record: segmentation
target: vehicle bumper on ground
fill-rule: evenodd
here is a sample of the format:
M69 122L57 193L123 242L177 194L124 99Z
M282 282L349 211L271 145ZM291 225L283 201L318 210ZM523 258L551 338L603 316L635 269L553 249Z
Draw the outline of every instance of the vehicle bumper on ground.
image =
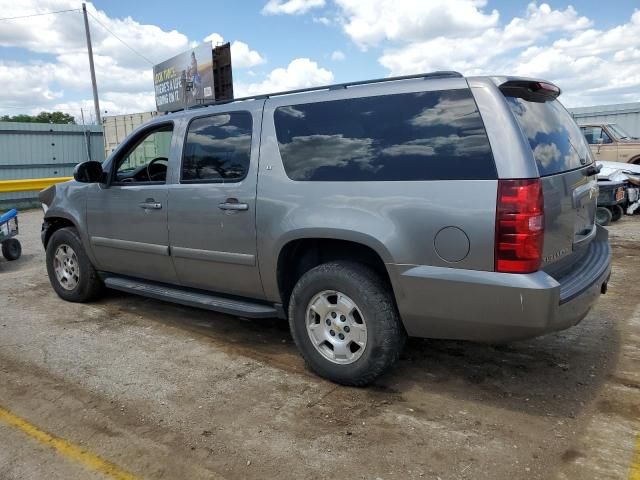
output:
M528 338L570 327L580 322L587 314L601 293L605 291L611 270L611 250L606 229L599 227L596 236L589 246L589 250L569 273L557 279L542 271L530 274L509 274L438 267L388 264L394 285L399 311L407 332L410 336L498 342Z

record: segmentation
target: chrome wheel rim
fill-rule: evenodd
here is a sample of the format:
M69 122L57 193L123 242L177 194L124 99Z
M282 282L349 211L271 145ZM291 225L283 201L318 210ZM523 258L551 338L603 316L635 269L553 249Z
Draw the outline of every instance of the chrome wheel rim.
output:
M357 305L350 297L338 291L326 290L315 295L308 304L306 315L306 327L309 338L317 351L326 359L337 364L350 364L358 360L365 350L367 342L367 329L365 319Z
M79 267L77 255L71 247L65 244L60 244L56 250L54 255L53 264L56 277L59 284L66 290L73 290L77 285L79 281Z

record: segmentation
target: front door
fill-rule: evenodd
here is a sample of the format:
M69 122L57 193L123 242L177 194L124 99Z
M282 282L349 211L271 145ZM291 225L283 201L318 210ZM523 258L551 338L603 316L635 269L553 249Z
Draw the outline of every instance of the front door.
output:
M168 214L168 190L166 182L168 165L172 157L173 123L149 127L128 140L114 155L108 174L110 178L106 185L94 183L89 190L87 201L87 219L91 245L99 270L159 281L172 283L176 281L176 275L169 253L167 222Z
M256 243L256 185L262 103L247 111L234 106L230 111L194 118L189 122L183 147L178 183L171 185L169 192L169 241L178 279L183 285L229 294L257 298L264 297L258 269Z

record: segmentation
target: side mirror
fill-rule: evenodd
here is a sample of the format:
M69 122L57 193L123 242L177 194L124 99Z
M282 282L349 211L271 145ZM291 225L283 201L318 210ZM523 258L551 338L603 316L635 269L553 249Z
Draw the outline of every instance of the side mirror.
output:
M77 164L74 170L74 179L79 182L84 183L95 183L100 182L103 178L103 172L101 163L96 161L87 161Z
M604 139L602 138L598 138L597 140L597 144L600 145L604 144Z

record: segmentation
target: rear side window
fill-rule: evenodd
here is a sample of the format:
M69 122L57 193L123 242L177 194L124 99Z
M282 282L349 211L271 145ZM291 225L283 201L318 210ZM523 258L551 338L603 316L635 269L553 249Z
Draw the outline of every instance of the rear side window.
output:
M522 131L528 140L538 167L539 175L544 176L551 175L578 168L592 162L592 157L584 136L566 109L556 100L544 102L533 102L514 97L505 97Z
M286 173L291 179L299 181L397 181L465 179L495 179L497 175L489 143L475 102L469 90L460 89L380 96L295 105L277 108L274 115L277 138Z
M233 112L195 119L189 125L184 148L181 177L182 183L215 182L234 182L242 180L246 175L249 167L251 143L252 119L250 112Z

